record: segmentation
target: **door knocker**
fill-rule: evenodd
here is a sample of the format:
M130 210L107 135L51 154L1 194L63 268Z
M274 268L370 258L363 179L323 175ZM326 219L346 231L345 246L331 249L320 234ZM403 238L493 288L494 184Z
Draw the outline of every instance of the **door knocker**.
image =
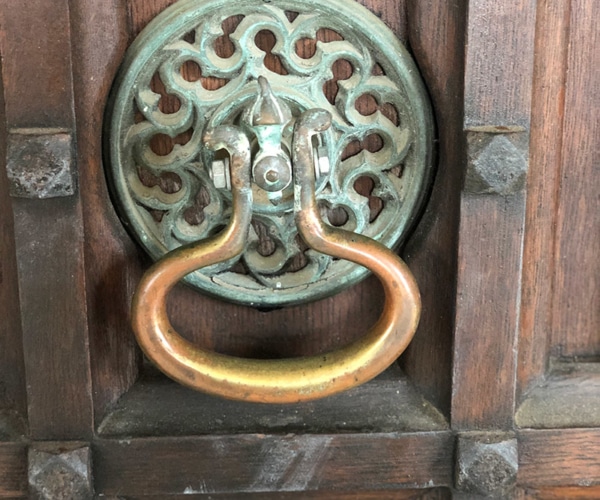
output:
M420 313L419 290L409 269L392 250L401 245L420 213L431 177L433 130L430 106L416 67L405 48L376 16L351 0L181 0L154 19L131 45L117 78L109 106L106 137L108 180L122 221L156 263L145 273L134 297L132 311L134 332L144 352L164 373L189 387L232 399L272 403L298 402L324 397L366 382L386 369L404 351L415 333ZM384 311L375 326L359 341L335 352L311 357L270 360L234 358L201 349L179 336L166 315L166 297L180 279L208 294L245 305L269 308L301 303L327 297L363 279L371 271L381 280L385 293ZM260 34L268 33L275 43L270 51L256 43ZM169 147L157 147L157 138L168 139Z

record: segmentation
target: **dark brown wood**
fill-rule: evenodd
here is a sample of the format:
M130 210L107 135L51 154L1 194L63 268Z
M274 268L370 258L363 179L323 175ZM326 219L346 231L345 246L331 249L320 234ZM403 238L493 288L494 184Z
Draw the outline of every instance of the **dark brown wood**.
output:
M570 488L559 488L537 489L529 489L521 490L516 497L516 500L592 500L597 500L600 496L600 487L572 487Z
M93 460L96 477L96 493L106 495L133 495L198 493L257 492L329 490L344 491L449 486L452 481L453 438L449 432L415 434L355 434L278 436L268 435L247 435L174 438L157 438L122 440L101 440L96 443Z
M454 391L452 415L452 426L462 429L511 429L514 408L515 350L517 319L517 306L520 265L520 247L522 239L523 205L523 196L519 195L508 199L485 196L468 196L463 199L461 211L465 214L461 223L460 233L466 237L459 256L459 270L454 375Z
M105 411L133 382L137 376L140 356L130 327L129 312L131 297L141 274L137 262L137 250L115 214L106 184L102 160L102 128L104 108L113 79L126 47L126 16L124 4L116 0L100 2L82 0L72 3L73 35L73 55L77 63L74 74L74 86L76 101L78 156L85 236L87 314L89 329L89 346L96 419L100 420Z
M558 189L558 172L561 160L563 122L564 118L564 89L566 77L570 3L559 0L538 1L536 24L535 54L532 97L530 166L527 187L527 202L519 347L518 386L520 395L546 371L549 351L550 333L552 329L553 293L552 283L556 265L556 216Z
M3 77L6 95L6 115L9 128L51 127L71 128L73 124L71 65L71 54L69 32L68 0L58 0L51 3L40 1L29 2L25 11L21 8L15 8L15 4L10 0L0 0L0 7L0 50L5 56L11 55L4 58Z
M463 154L461 129L454 124L460 123L462 117L464 50L465 4L440 0L408 2L409 43L429 91L435 115L439 140L439 163L430 201L424 216L404 252L422 291L423 309L419 330L403 358L403 367L414 382L445 414L449 414L451 387L451 351L455 296L456 269L457 226L461 177L460 168Z
M15 236L18 258L19 285L28 391L29 426L32 437L40 439L74 439L90 437L92 428L92 401L86 333L85 299L81 215L79 202L73 198L58 198L50 200L13 199L15 219Z
M483 0L470 4L468 10L467 44L466 48L464 122L466 130L481 126L514 126L529 127L529 111L531 107L531 84L535 26L536 0L515 0L499 3L492 0Z
M553 305L553 332L552 347L555 355L563 357L586 357L600 354L600 252L600 199L598 195L598 159L600 152L600 124L597 111L600 106L600 55L597 48L600 43L600 32L595 21L600 15L600 4L593 0L572 3L570 14L564 120L557 220L557 265Z
M0 442L0 498L25 498L27 494L27 452L26 445L21 443L4 443Z
M490 194L474 194L465 189L462 196L459 235L457 298L454 353L454 381L452 407L452 426L458 429L511 429L515 402L518 325L519 317L525 196L521 189L504 191L503 186L491 186ZM535 0L517 0L499 3L492 0L469 3L465 79L465 106L464 127L467 132L469 159L466 186L470 186L472 168L502 174L502 170L509 167L505 160L509 155L526 161L528 153L523 134L529 127L535 12ZM503 146L496 149L483 148L475 157L476 139L489 140L489 148L494 144ZM496 134L507 133L506 139L499 139Z
M563 487L572 486L587 487L600 485L600 429L564 429L560 430L525 430L518 433L519 443L519 485L544 488L558 486Z
M176 495L168 496L170 500L208 499L215 500L450 500L452 496L449 489L436 488L429 490L403 490L387 491L381 490L366 492L354 493L332 491L276 493L255 493L221 494ZM128 496L128 500L154 499L161 498L161 496L135 496Z
M44 200L13 198L16 249L28 399L29 431L35 439L68 439L89 437L92 430L91 401L84 278L82 213L78 197L73 196ZM49 133L57 129L69 131L74 127L70 48L70 22L68 1L52 2L33 2L26 14L4 2L0 2L1 42L5 54L12 54L3 70L8 125L15 128L37 127ZM31 75L31 67L36 68L35 79Z
M18 295L18 282L16 268L16 262L13 215L9 196L8 183L5 167L7 130L4 118L4 96L2 78L0 78L0 319L0 375L0 411L16 411L22 415L26 414L26 400L20 314ZM2 64L0 60L0 76L2 73Z

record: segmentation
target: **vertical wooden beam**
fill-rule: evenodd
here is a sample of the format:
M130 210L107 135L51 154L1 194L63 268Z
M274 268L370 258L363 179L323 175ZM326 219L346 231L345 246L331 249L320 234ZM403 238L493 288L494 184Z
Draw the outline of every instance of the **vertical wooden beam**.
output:
M536 4L536 0L511 0L504 2L481 0L469 3L465 71L465 107L464 126L467 143L467 171L461 200L458 256L458 269L452 409L452 424L455 429L512 429L515 398L518 328L525 206L524 190L527 171Z
M444 0L426 0L407 4L407 12L410 46L429 91L435 114L439 144L439 162L429 205L423 219L405 249L405 255L410 263L422 291L423 309L420 328L403 358L403 367L415 383L445 414L449 414L451 387L452 338L455 300L457 229L463 150L461 129L455 125L461 122L463 105L465 2L448 2Z
M24 416L26 412L26 400L24 374L24 366L18 294L18 283L14 235L13 213L9 195L8 182L5 166L7 134L5 118L4 93L2 79L0 78L0 319L0 411L15 411ZM0 75L2 74L2 63L0 59Z
M4 57L3 76L5 87L9 143L8 157L9 187L13 196L15 235L28 401L29 432L34 439L72 439L89 437L92 432L92 406L87 337L82 216L73 161L73 132L75 127L73 105L69 11L67 0L48 2L41 0L27 2L27 8L15 8L11 0L0 0L0 49Z
M127 27L126 2L118 0L97 1L91 0L71 1L73 56L77 63L74 68L75 109L77 120L77 160L80 166L81 194L85 233L86 279L87 306L92 378L96 418L100 419L109 405L121 396L137 378L139 364L139 354L130 325L129 308L132 293L139 279L138 251L115 214L106 183L102 158L102 131L105 106L112 83L127 46Z

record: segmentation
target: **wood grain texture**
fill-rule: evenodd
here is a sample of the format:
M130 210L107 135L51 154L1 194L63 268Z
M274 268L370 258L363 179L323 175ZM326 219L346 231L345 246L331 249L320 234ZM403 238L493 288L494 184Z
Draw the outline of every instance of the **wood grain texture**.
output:
M95 493L105 495L161 495L191 493L213 493L323 491L351 492L406 488L449 486L452 480L453 437L448 431L439 433L405 434L289 435L285 436L259 435L216 436L154 439L102 440L95 443L93 460L96 476Z
M88 437L91 433L91 391L88 360L81 204L76 196L44 200L13 199L16 250L27 389L29 426L32 437L43 439L67 439ZM70 48L70 22L68 2L62 0L51 3L40 1L30 2L25 16L22 10L0 4L2 28L0 35L5 65L3 74L9 127L74 128ZM31 76L31 68L35 68L35 78Z
M460 246L455 351L452 426L463 429L509 429L512 424L514 388L515 347L517 323L517 304L520 267L520 249L523 232L523 194L512 197L464 196L460 212L470 215L463 217L460 230L461 236L466 235L467 240Z
M9 128L24 127L57 127L72 128L73 122L71 67L71 56L69 32L68 0L59 0L51 2L37 1L28 1L26 9L17 8L12 0L0 0L0 52L4 55L3 75L6 97L6 115Z
M28 398L29 431L34 439L49 439L64 440L90 437L92 429L92 394L86 336L85 293L81 208L79 202L72 197L43 200L14 199L15 227L25 363Z
M465 111L464 122L466 128L491 125L498 126L509 126L513 125L529 127L530 94L534 43L534 32L536 9L536 0L512 0L500 3L493 0L482 0L469 3L465 75Z
M518 482L520 486L542 487L563 487L576 486L581 487L600 486L600 429L563 429L561 430L526 430L518 432L519 444L519 467Z
M462 120L464 51L465 6L458 2L428 0L408 3L407 13L410 47L428 88L437 124L439 162L430 200L426 212L404 252L413 269L422 293L423 309L419 330L403 358L403 367L416 384L444 413L449 414L450 400L452 336L455 300L457 229L461 175L460 167L463 155L461 130L456 125Z
M130 387L137 375L140 358L129 322L129 307L132 295L140 276L137 250L118 219L110 200L102 163L102 126L104 110L113 79L125 51L127 38L125 6L117 0L99 2L81 0L73 3L72 17L73 21L74 86L76 101L78 156L85 237L87 311L89 330L89 347L91 359L91 373L94 389L95 415L98 420L115 400Z
M453 497L448 489L440 488L426 490L394 490L388 491L382 490L372 491L348 492L326 491L311 492L267 493L263 492L254 494L250 493L228 494L209 494L173 495L169 496L169 500L187 500L191 499L222 500L449 500ZM128 496L128 500L139 500L146 499L151 500L164 497L160 496L135 496Z
M529 488L518 491L515 497L515 500L597 500L600 496L600 487L568 487L564 488L551 488L537 489Z
M530 164L527 187L527 202L519 344L518 391L521 396L545 371L548 359L553 311L553 284L556 265L556 214L558 193L559 171L562 155L562 136L564 113L564 91L566 76L570 2L559 0L538 1L536 23L535 55L532 96Z
M406 40L407 21L405 13L406 0L398 0L391 2L382 2L379 0L358 0L359 3L368 8L378 16L402 40ZM177 0L129 0L127 6L131 37L136 37L146 24L147 24L163 10Z
M457 429L511 429L515 404L517 349L525 207L525 194L521 191L509 196L496 194L476 195L463 192L460 213L456 318L454 353L454 379L452 409L452 426ZM491 0L469 3L465 79L465 107L464 126L467 133L481 128L499 131L518 127L528 131L531 105L535 16L535 0L515 0L499 3ZM527 157L527 150L521 146L520 153Z
M27 494L27 449L25 444L19 443L0 443L0 498L25 498Z
M2 80L2 64L0 60L0 319L0 375L0 410L14 410L25 416L26 410L26 399L20 314L18 295L18 283L14 237L14 228L12 207L9 196L8 183L5 166L6 158L6 144L7 134L4 110L4 96Z
M600 104L600 55L598 48L600 41L600 32L596 21L600 16L600 3L593 0L571 2L564 120L557 225L556 283L554 287L552 348L555 354L564 357L600 355L600 236L600 199L598 195L598 180L600 148L600 121L598 115Z

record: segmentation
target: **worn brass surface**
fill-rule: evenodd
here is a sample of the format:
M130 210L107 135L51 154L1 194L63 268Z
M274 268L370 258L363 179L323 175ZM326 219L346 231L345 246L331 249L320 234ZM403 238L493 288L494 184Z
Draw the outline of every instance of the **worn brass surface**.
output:
M336 220L342 229L368 236L393 249L401 245L420 214L431 177L433 133L431 110L419 72L406 49L380 19L356 2L345 0L235 0L180 0L153 20L130 47L116 81L107 116L107 172L116 206L128 229L155 261L181 246L208 238L228 224L233 203L224 159L203 147L202 138L209 130L222 125L242 126L250 139L255 162L251 221L246 247L225 262L195 271L185 277L186 282L211 295L251 306L274 307L302 303L332 295L366 277L367 269L353 262L337 259L305 246L294 221L294 192L287 160L295 118L308 109L321 108L332 114L332 126L319 137L316 197L327 223ZM268 31L276 42L270 55L257 42ZM253 122L252 106L273 115L263 123ZM152 146L157 138L174 144L171 151L155 151ZM273 131L281 125L281 150L273 154ZM231 45L231 54L218 53L217 47L225 37ZM269 81L273 94L256 83L263 76ZM230 35L223 30L235 18L237 24ZM281 71L266 63L275 57L281 64ZM314 54L302 50L312 42ZM372 103L367 111L360 107L363 101ZM337 89L334 101L330 89ZM269 133L261 138L262 127Z
M247 137L238 129L231 127L217 127L205 140L211 149L225 148L230 154L233 201L233 212L227 228L215 237L174 250L158 262L144 275L133 301L133 325L139 343L147 355L166 374L183 384L198 390L232 399L265 403L292 403L324 397L364 383L382 372L403 352L414 335L420 315L420 297L414 278L402 260L383 245L367 237L332 227L322 221L315 195L315 177L312 141L314 136L326 130L331 124L331 115L323 110L310 110L302 114L295 125L293 155L294 175L295 218L299 232L310 247L327 255L352 261L369 269L381 280L385 293L384 309L378 321L363 338L347 347L331 353L309 357L278 360L264 360L237 358L203 350L181 337L169 321L166 302L168 293L177 282L194 270L233 258L244 250L252 214L251 162Z

